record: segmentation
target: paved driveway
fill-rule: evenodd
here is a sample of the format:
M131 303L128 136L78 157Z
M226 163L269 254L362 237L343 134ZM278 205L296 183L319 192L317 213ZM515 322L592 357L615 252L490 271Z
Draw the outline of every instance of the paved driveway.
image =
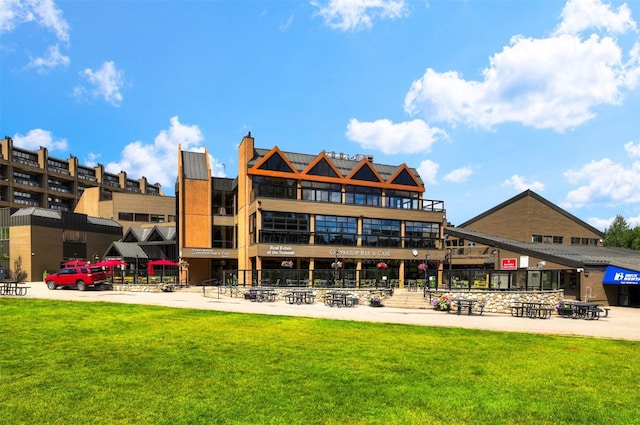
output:
M619 307L611 307L609 317L598 320L567 319L554 315L549 319L516 318L505 314L490 314L466 316L426 309L374 308L364 305L347 308L329 307L320 302L309 305L291 305L282 301L258 303L240 298L231 298L227 296L213 297L205 297L199 287L171 292L132 292L91 290L83 291L58 289L53 291L49 290L43 282L31 282L27 297L62 300L93 302L97 301L152 305L182 308L204 309L231 312L308 317L329 319L392 323L427 326L441 326L504 331L539 333L544 334L585 336L617 339L640 340L640 309Z

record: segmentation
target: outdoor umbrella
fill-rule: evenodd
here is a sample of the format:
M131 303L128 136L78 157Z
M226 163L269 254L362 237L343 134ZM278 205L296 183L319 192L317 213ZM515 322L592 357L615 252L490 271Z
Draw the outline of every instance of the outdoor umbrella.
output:
M108 268L111 275L113 275L113 268L118 266L122 267L127 265L128 264L124 261L119 259L109 259L105 260L94 263L94 266L106 268Z
M162 270L161 281L163 280L164 276L164 267L167 266L172 266L179 267L180 265L179 263L166 259L162 259L158 260L152 260L148 262L148 272L150 272L150 275L153 275L153 266L162 266Z

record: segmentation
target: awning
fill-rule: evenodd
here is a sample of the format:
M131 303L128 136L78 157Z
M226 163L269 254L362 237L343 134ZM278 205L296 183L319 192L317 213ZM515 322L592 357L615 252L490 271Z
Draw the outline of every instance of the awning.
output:
M605 271L603 280L603 284L613 284L636 285L640 285L640 272L624 269L612 266L608 266Z

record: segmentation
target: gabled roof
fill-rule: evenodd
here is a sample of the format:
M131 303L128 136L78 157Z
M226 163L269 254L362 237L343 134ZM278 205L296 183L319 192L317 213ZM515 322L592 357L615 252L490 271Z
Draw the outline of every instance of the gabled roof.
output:
M455 237L506 250L523 255L529 255L543 260L565 265L571 267L601 267L612 265L631 270L640 271L640 252L624 248L550 244L532 243L524 242L457 227L447 227L444 232Z
M408 167L404 164L394 166L374 162L372 156L358 155L352 157L342 154L338 154L334 152L326 153L324 151L317 155L312 155L300 153L281 151L277 146L272 149L268 149L254 148L254 157L248 161L248 165L249 169L255 170L255 166L263 164L265 158L271 156L276 152L289 164L294 168L294 173L290 173L292 178L300 178L301 175L313 177L313 174L302 174L303 169L307 171L312 169L308 166L317 161L319 156L323 156L339 172L340 176L349 176L358 168L362 167L362 163L368 163L374 172L383 182L392 183L392 178L397 176L399 168L403 168L413 175L416 183L422 188L424 184L416 169Z
M466 227L484 218L489 216L502 209L526 197L530 197L542 203L549 208L564 216L578 224L588 229L592 232L604 237L604 233L563 209L534 192L528 189L521 193L484 212L477 216L470 219L465 222L458 225L457 228Z
M125 242L117 241L112 243L109 247L106 252L107 256L119 256L123 258L137 258L141 260L148 259L148 257L144 250L135 242Z
M175 241L176 234L176 230L175 226L155 226L151 227L131 226L125 234L123 238L124 241L131 241L132 239L138 242L147 242L153 240L157 241L160 240L164 242L171 242Z

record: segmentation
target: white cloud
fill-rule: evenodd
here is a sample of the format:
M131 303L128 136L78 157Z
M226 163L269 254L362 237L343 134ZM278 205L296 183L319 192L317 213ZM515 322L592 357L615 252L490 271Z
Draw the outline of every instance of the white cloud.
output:
M395 19L405 17L410 13L404 0L330 0L325 3L321 1L313 0L310 4L318 9L315 15L322 17L326 25L333 29L344 31L367 29L372 27L372 22L374 18L388 19Z
M55 139L50 131L39 129L32 129L25 136L17 134L12 137L15 145L28 150L37 150L41 147L45 147L50 151L66 151L68 146L67 140L63 138L61 139Z
M458 169L452 171L447 174L443 177L443 180L455 183L462 183L466 182L473 173L473 170L469 166L465 167L462 167Z
M436 176L440 165L430 160L423 160L417 168L417 170L420 176L425 183L436 184Z
M77 86L74 90L74 95L81 98L89 94L95 98L101 97L106 101L114 106L119 106L123 99L121 91L124 85L124 72L116 68L113 61L108 61L103 63L102 67L95 71L89 68L85 69L82 74L94 87L90 90L82 86Z
M615 12L610 5L602 3L600 0L571 0L566 3L561 15L562 21L555 31L556 34L576 34L589 28L602 29L611 33L624 33L630 30L635 30L636 24L631 15L631 11L626 4L621 5Z
M55 33L58 40L65 42L69 42L69 34L70 28L66 20L62 17L62 13L56 6L52 0L2 0L0 3L0 33L13 31L19 25L33 22Z
M513 122L535 128L546 128L561 131L579 126L595 116L594 107L605 104L616 104L620 102L623 88L633 88L639 77L640 60L633 60L633 50L629 62L623 65L621 48L615 39L592 34L585 38L569 34L557 34L551 37L539 39L514 36L508 45L489 59L490 66L482 71L483 81L465 80L459 72L451 71L441 73L429 68L420 79L414 81L405 98L405 111L412 115L420 115L437 122L446 122L452 125L461 124L489 129L498 124ZM618 30L629 29L631 24L616 26L614 20L609 25ZM594 19L583 21L585 26L605 24ZM596 0L589 0L593 4L602 4ZM570 28L578 28L577 24L573 23Z
M62 11L56 7L55 3L51 0L0 0L0 34L14 31L18 26L26 24L33 23L54 33L58 41L68 45L69 39L70 26L63 17ZM42 72L60 65L68 65L69 61L69 57L60 53L58 44L48 46L47 52L42 57L32 58L26 68L36 68L38 72Z
M185 151L203 151L202 143L204 138L198 125L187 125L180 123L178 116L170 118L170 127L159 132L152 144L146 144L141 141L136 141L129 144L121 151L120 161L108 163L105 168L108 172L117 173L126 169L128 177L143 176L152 184L159 183L165 188L169 188L172 193L177 175L177 165L178 145ZM212 175L223 176L219 170L224 168L218 161L211 157Z
M630 59L625 65L625 84L631 89L635 89L640 83L640 42L636 42L629 53Z
M632 140L624 145L625 150L630 158L633 158L640 157L640 143L636 144Z
M61 65L64 66L68 66L70 62L70 58L60 53L58 44L49 47L44 57L34 58L27 64L27 68L28 67L36 68L39 72L45 72L50 69L54 68Z
M514 174L507 180L502 183L502 187L509 187L514 188L517 192L521 192L525 190L529 189L535 192L539 192L544 191L545 187L543 183L537 181L527 182L525 177Z
M416 119L408 122L394 123L387 119L383 119L372 122L361 122L355 119L351 119L347 126L346 137L366 149L374 149L379 150L388 155L402 153L429 152L435 142L448 138L445 131L432 127L422 120Z
M640 162L635 162L629 166L614 163L608 158L597 161L592 161L579 169L566 171L564 175L570 184L578 184L585 182L582 186L569 192L563 205L578 208L588 204L593 204L597 203L614 206L640 202Z

